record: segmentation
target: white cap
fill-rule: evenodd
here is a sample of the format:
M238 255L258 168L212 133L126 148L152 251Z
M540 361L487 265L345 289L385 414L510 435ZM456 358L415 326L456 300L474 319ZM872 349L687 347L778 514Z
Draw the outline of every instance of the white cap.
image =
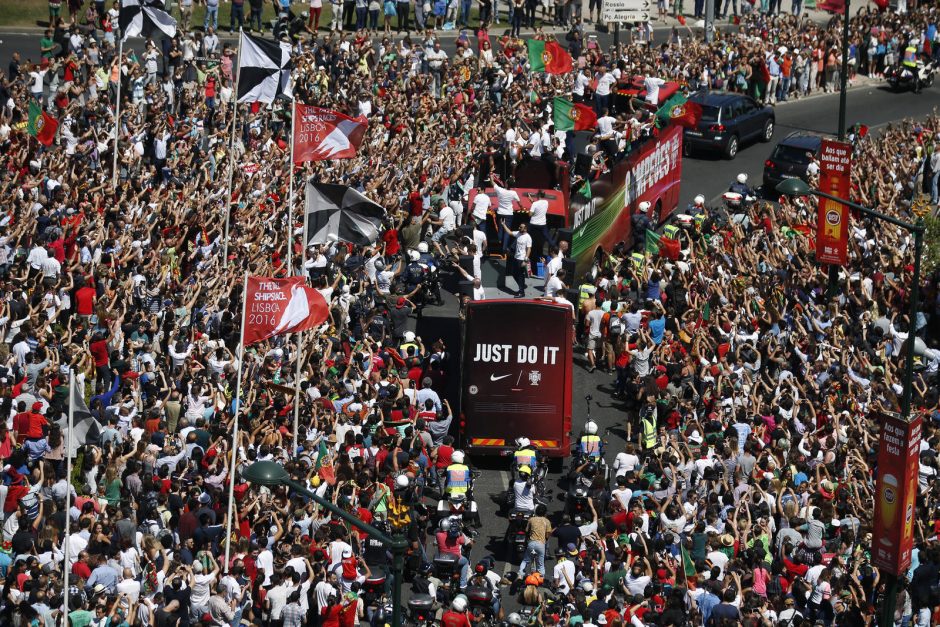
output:
M739 173L737 177L737 182L741 184L746 184L746 183L748 179L748 175L745 173Z
M643 213L646 213L649 209L651 205L651 203L647 201L644 201L639 204L638 210Z
M697 205L703 205L705 201L705 197L703 195L699 194L693 199L694 204Z
M406 331L403 336L406 342L412 342L415 340L416 336L414 332L412 331Z

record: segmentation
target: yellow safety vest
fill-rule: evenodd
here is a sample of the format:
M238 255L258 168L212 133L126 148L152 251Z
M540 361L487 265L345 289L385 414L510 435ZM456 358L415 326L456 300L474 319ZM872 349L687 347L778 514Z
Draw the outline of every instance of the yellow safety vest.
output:
M470 472L469 467L463 464L452 464L446 468L447 485L446 492L449 494L455 494L466 493L470 486Z
M600 458L600 452L601 440L599 436L595 435L585 435L580 438L579 447L580 451L582 454L592 458Z
M642 445L645 450L649 450L655 448L656 444L656 426L654 422L646 418L641 419L642 435Z
M579 306L583 304L586 300L593 297L593 294L589 290L595 287L591 284L582 284L579 288Z

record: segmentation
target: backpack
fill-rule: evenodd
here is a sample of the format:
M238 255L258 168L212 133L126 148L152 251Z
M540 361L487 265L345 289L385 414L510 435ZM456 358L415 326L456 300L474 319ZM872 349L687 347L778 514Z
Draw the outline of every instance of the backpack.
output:
M623 332L623 324L622 320L619 315L612 314L609 321L609 331L610 335L617 336L621 335Z
M782 594L783 591L779 575L773 575L772 573L766 585L766 594L769 599L772 599Z

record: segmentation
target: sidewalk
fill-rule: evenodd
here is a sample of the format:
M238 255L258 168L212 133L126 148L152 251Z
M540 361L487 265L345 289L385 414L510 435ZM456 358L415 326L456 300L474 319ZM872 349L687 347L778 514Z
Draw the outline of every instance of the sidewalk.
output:
M700 37L704 31L703 26L695 26L700 22L690 14L684 16L687 25L683 26L677 20L669 16L664 20L651 20L655 35L669 33L673 27L679 27L680 33L690 31ZM0 26L0 36L21 35L32 35L41 36L47 28L40 26ZM823 11L815 10L804 10L803 14L809 16L812 21L823 24L829 21L832 15ZM438 30L434 33L441 39L456 39L462 30L466 30L471 35L475 27L467 29ZM591 33L612 38L615 32L612 24L606 32L597 30L595 23L585 22L585 31ZM543 33L563 37L569 29L562 27L546 26L541 29ZM737 27L729 19L720 19L715 21L715 28L725 32ZM217 34L222 41L236 41L237 34L229 32L220 25ZM503 19L500 23L491 25L491 34L510 29L508 19ZM628 41L628 29L621 28L621 37L623 41ZM530 28L522 28L523 35L534 34L535 30ZM393 29L391 36L398 38L399 34ZM321 28L318 35L330 32ZM381 38L384 34L381 30L377 36ZM421 32L413 29L409 33Z

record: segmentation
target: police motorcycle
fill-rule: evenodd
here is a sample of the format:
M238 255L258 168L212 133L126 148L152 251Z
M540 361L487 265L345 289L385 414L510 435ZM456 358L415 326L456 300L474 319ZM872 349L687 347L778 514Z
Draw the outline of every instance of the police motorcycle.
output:
M469 523L479 528L481 524L477 504L472 495L473 479L479 475L464 464L465 454L459 450L452 453L452 463L442 474L440 489L441 497L438 502L436 512L436 519L439 521L445 518L459 518L462 522Z

